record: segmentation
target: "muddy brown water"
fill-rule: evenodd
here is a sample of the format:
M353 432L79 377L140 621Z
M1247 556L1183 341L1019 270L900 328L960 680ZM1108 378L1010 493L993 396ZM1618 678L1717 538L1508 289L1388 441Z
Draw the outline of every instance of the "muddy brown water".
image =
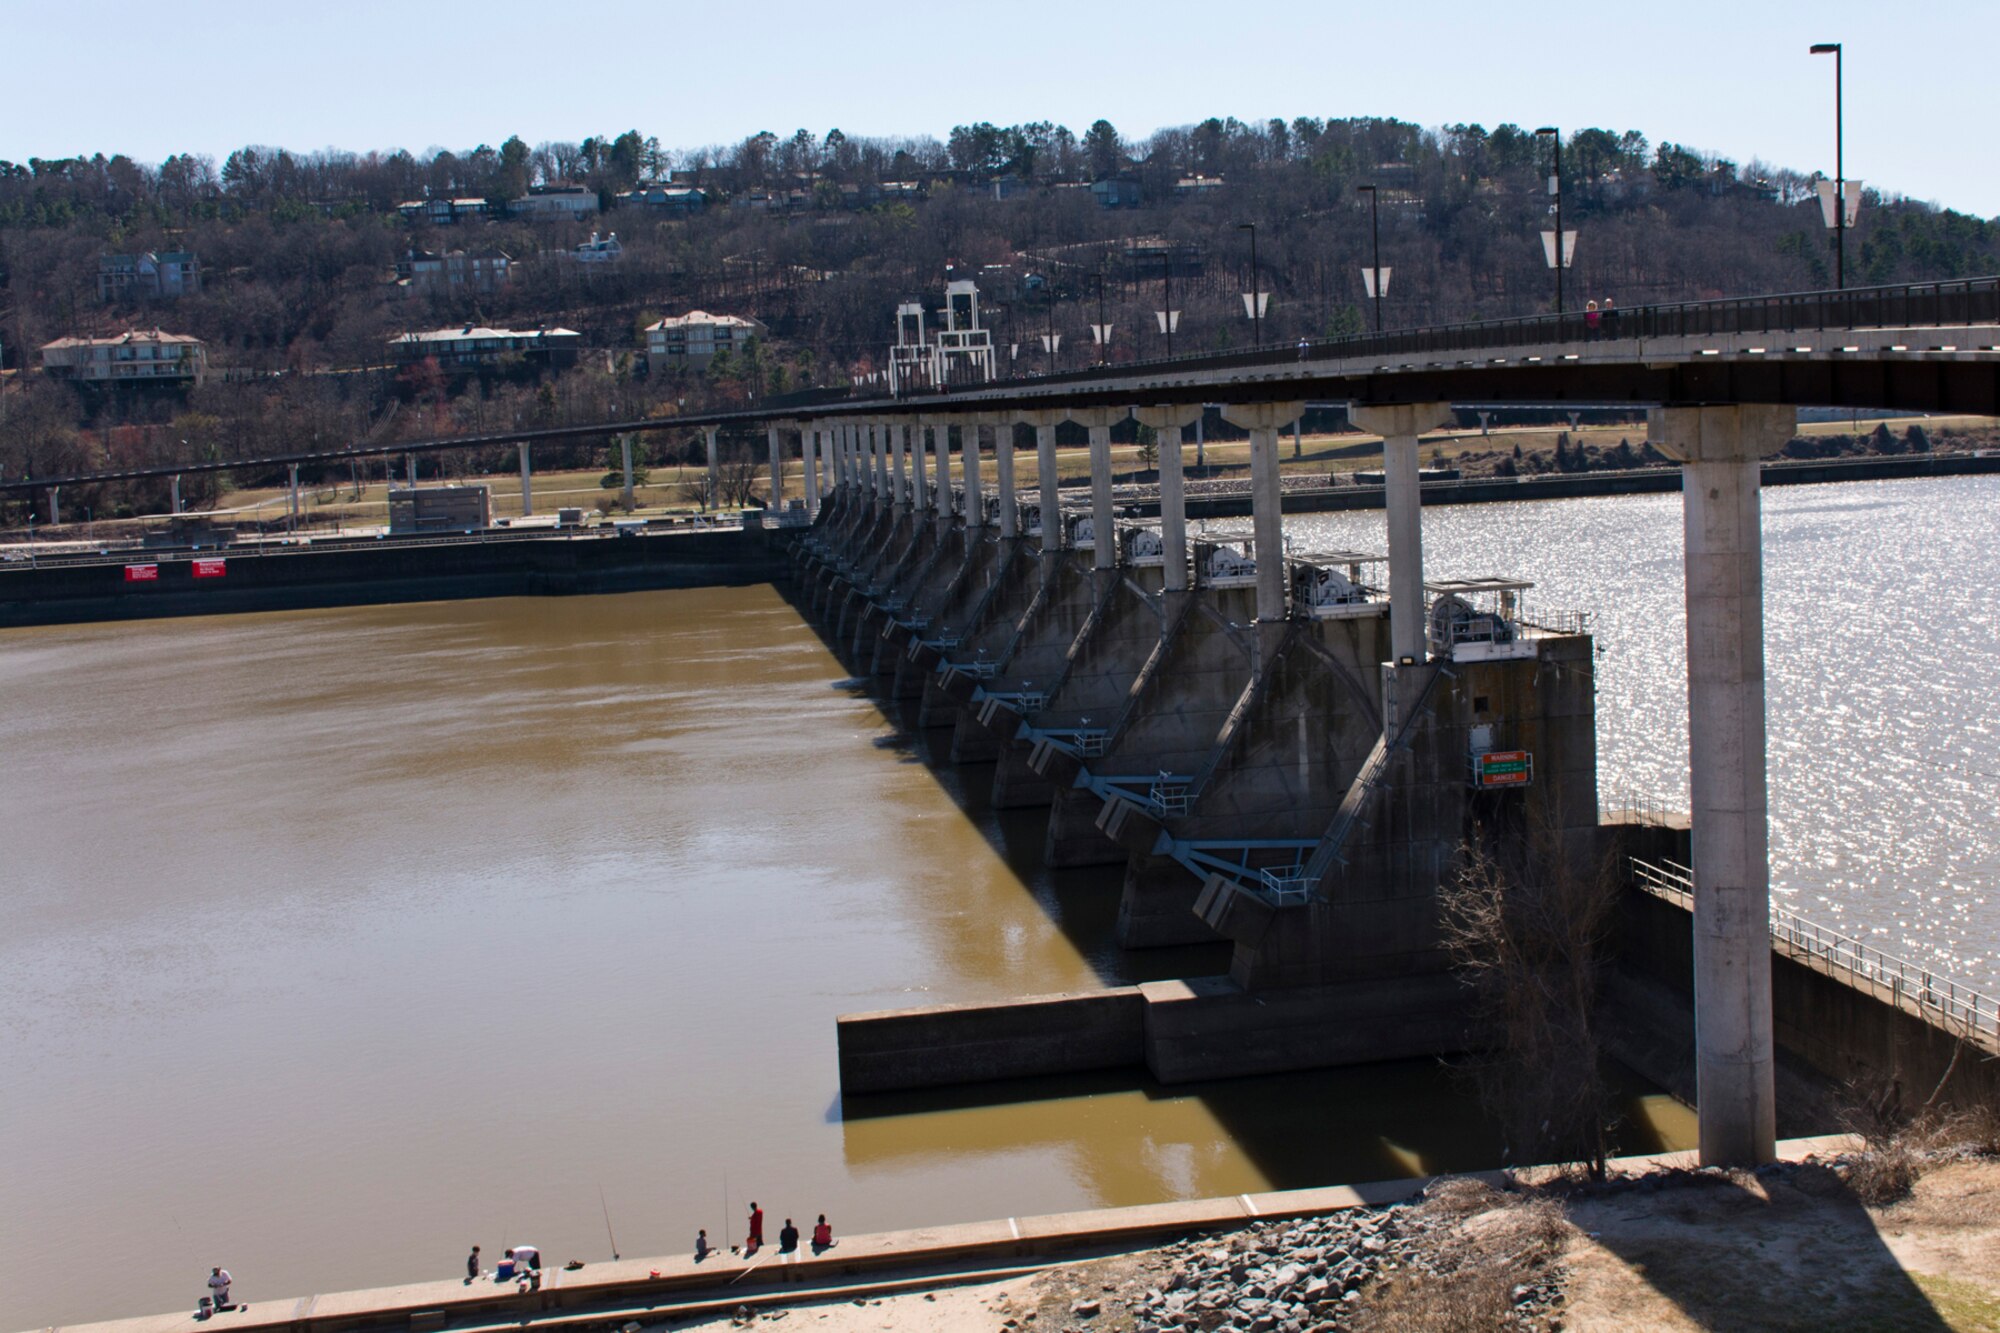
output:
M0 636L0 1069L0 1327L24 1328L193 1307L211 1265L228 1266L248 1301L462 1274L466 1249L534 1241L553 1260L609 1258L605 1211L626 1256L681 1251L699 1228L740 1240L745 1207L858 1231L1381 1177L1487 1163L1493 1143L1457 1084L1428 1062L1166 1089L1123 1074L841 1104L833 1022L841 1012L1062 990L1221 970L1212 948L1125 955L1111 944L1118 872L1041 869L1042 814L985 808L986 768L954 770L897 716L863 694L791 606L769 587L569 599L481 601L14 631ZM1657 1097L1634 1099L1633 1149L1687 1142L1686 1115Z

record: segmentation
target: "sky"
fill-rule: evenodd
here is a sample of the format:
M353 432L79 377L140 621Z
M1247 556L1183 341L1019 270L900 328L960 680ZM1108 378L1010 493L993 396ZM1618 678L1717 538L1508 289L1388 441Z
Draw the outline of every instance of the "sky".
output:
M122 152L145 162L188 150L221 158L244 143L313 149L469 148L517 134L531 144L639 129L671 149L736 142L758 131L944 136L955 123L1054 120L1079 132L1102 116L1130 138L1209 117L1392 116L1432 127L1457 122L1627 129L1735 159L1831 173L1834 165L1834 61L1806 53L1815 41L1845 44L1846 173L1868 185L1987 217L2000 216L2000 165L1989 90L2000 37L2000 0L1754 0L1532 5L1265 0L1242 3L1007 0L974 6L594 0L590 3L339 0L310 6L264 0L178 0L170 6L110 0L84 14L39 0L0 0L0 64L9 94L0 123L0 159Z

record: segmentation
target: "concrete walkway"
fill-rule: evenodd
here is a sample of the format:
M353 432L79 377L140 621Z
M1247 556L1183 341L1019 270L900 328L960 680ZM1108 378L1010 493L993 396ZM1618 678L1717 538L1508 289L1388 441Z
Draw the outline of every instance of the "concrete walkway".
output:
M883 1281L925 1269L971 1266L1002 1267L1053 1254L1104 1249L1241 1226L1265 1219L1313 1216L1397 1202L1419 1193L1434 1176L998 1220L840 1238L826 1254L781 1255L770 1245L749 1260L724 1253L698 1265L688 1256L595 1263L574 1272L545 1267L541 1291L520 1295L512 1282L450 1280L265 1300L241 1274L235 1290L248 1304L202 1322L189 1313L148 1316L93 1324L55 1326L67 1333L228 1333L280 1329L296 1333L346 1333L350 1330L407 1327L416 1333L492 1323L522 1327L597 1315L642 1317L653 1306L664 1315L687 1303L712 1303L767 1298L787 1287L835 1286L878 1273ZM1856 1145L1848 1135L1783 1141L1778 1152L1783 1161L1848 1150ZM1697 1165L1694 1152L1616 1159L1612 1169L1625 1172ZM1500 1173L1476 1173L1497 1183Z

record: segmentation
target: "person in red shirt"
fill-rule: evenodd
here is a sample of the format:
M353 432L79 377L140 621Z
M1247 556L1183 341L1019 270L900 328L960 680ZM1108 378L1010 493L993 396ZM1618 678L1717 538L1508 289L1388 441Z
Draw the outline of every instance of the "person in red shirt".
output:
M751 1201L750 1208L746 1251L754 1251L762 1245L763 1212L755 1201Z
M816 1254L831 1248L834 1244L830 1228L825 1215L821 1214L812 1232L811 1243Z

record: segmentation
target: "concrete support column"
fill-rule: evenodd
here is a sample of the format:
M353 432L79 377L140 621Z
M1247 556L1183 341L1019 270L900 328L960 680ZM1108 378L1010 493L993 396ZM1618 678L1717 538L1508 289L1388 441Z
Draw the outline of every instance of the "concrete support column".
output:
M996 418L995 433L995 455L999 534L1002 540L1011 541L1019 536L1018 504L1016 495L1014 468L1015 426L1012 417Z
M1045 555L1062 549L1068 542L1061 522L1059 480L1056 447L1056 429L1065 416L1060 412L1046 411L1023 414L1021 420L1033 427L1036 435L1039 505L1041 516L1041 550Z
M622 434L618 437L621 453L622 479L621 501L623 505L628 511L635 507L634 470L631 448L631 438L629 434Z
M524 442L519 445L519 459L522 495L522 513L524 517L533 515L531 452L531 446ZM178 478L176 478L175 493L175 511L179 513Z
M864 422L861 428L866 435L869 466L869 488L878 506L886 506L889 501L887 478L887 453L882 424L876 421Z
M910 446L914 477L914 505L918 512L926 512L931 508L932 500L926 462L926 423L920 421L913 427L905 427L912 432Z
M291 528L296 531L301 515L298 464L293 464L288 467L289 483L289 516Z
M1097 408L1069 412L1070 419L1084 425L1088 431L1092 492L1092 510L1095 545L1093 567L1101 571L1117 565L1117 545L1112 500L1111 451L1110 433L1113 425L1129 416L1129 409Z
M892 453L892 499L897 506L907 508L910 503L910 488L906 465L906 449L908 426L898 421L886 424Z
M769 508L774 514L782 509L783 481L783 456L780 424L773 422L767 428L769 467Z
M712 511L717 508L720 502L720 480L718 443L719 427L705 427L706 460L707 468L707 506Z
M1703 1165L1756 1166L1775 1160L1774 1030L1772 1014L1760 493L1760 460L1777 452L1796 430L1794 409L1759 405L1654 410L1650 434L1655 447L1682 463L1689 682L1691 816L1694 882L1693 935L1699 1153Z
M983 491L983 472L980 438L985 429L984 418L967 418L961 426L961 458L965 488L964 508L966 524L970 529L984 527L986 519Z
M1350 404L1349 418L1359 429L1381 435L1384 443L1385 501L1390 577L1390 641L1392 660L1399 664L1424 662L1427 657L1427 620L1422 549L1418 435L1452 421L1450 404L1436 402L1379 406Z
M57 526L61 523L59 498L61 486L51 486L48 491L48 523L52 526Z
M1156 432L1159 458L1161 519L1164 556L1164 589L1169 592L1187 591L1189 572L1182 452L1185 428L1199 423L1202 413L1200 405L1162 405L1135 409L1139 421Z
M931 423L935 449L937 496L937 511L940 519L948 519L954 511L954 501L952 492L949 444L950 430L949 418L938 418Z
M1250 432L1253 521L1255 540L1257 618L1261 624L1274 624L1285 619L1285 578L1278 435L1303 410L1302 402L1278 402L1223 407L1224 418Z
M414 453L406 453L406 474L407 484L411 487L415 487L417 483L416 461Z
M171 478L171 513L177 516L182 513L181 488L181 477L178 473ZM527 446L523 445L524 462Z
M819 481L816 455L819 445L820 429L817 424L808 424L801 429L800 443L802 460L804 494L809 517L816 516L819 508Z

